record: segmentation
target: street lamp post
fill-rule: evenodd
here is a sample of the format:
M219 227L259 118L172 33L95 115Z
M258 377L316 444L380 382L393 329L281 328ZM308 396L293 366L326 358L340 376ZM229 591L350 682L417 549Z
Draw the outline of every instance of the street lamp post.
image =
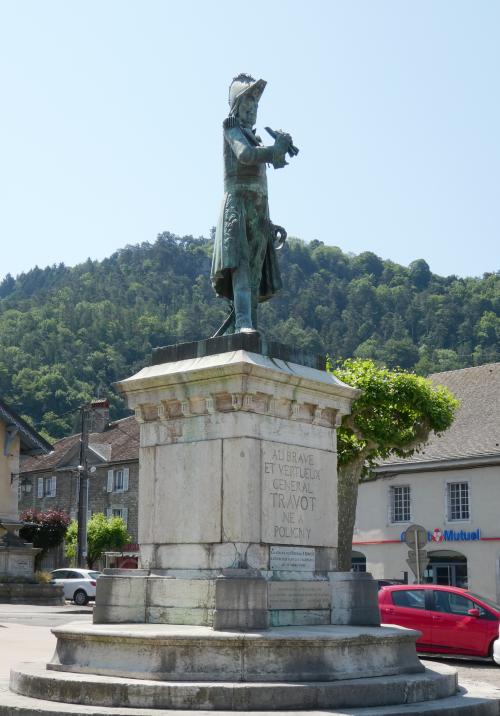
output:
M81 426L80 449L80 456L78 468L79 477L78 484L78 520L77 543L77 566L81 568L86 568L87 544L87 507L88 497L87 493L88 489L87 454L88 450L90 405L86 404L81 407Z

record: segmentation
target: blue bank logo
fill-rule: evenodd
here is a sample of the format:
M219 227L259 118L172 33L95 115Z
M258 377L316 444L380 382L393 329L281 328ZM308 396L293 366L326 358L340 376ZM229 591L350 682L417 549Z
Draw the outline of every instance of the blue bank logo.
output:
M459 530L435 528L433 531L428 531L428 541L433 542L438 544L444 542L471 541L476 541L481 539L481 532L479 528L475 530L465 530L463 529ZM405 532L402 532L400 536L401 541L405 541Z

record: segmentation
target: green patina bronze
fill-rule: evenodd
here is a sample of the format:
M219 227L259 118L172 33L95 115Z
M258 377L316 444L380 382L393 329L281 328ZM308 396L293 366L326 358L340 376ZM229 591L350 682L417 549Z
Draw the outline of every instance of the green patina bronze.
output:
M258 103L266 85L264 80L256 80L245 73L236 77L230 85L229 96L230 114L223 122L224 140L224 197L216 230L211 275L212 283L217 294L231 302L231 314L216 334L256 331L258 303L269 299L283 287L276 252L286 240L286 230L271 222L269 214L266 165L271 164L277 169L287 165L286 154L293 158L298 152L289 134L265 128L274 140L273 146L264 146L254 130L257 115Z

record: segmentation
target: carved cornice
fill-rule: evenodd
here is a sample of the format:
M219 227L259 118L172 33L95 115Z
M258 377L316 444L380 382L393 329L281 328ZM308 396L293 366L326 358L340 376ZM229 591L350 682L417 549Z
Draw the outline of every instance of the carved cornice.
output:
M135 417L139 423L152 423L156 422L165 423L193 419L205 416L209 417L218 414L241 412L261 414L296 422L308 423L324 427L334 428L339 426L342 415L338 409L305 401L293 400L284 397L279 398L261 393L236 392L228 393L222 392L188 398L181 400L177 399L163 400L158 404L150 403L138 404L135 409Z

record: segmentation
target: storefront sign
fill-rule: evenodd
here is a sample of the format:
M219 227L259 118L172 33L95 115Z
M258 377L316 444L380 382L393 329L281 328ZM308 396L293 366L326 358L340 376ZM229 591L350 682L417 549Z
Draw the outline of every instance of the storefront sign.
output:
M440 543L446 542L469 541L476 541L481 539L481 532L479 528L475 530L460 530L446 529L442 530L436 527L433 531L428 531L428 538L429 542ZM404 543L406 531L401 533L400 539Z

